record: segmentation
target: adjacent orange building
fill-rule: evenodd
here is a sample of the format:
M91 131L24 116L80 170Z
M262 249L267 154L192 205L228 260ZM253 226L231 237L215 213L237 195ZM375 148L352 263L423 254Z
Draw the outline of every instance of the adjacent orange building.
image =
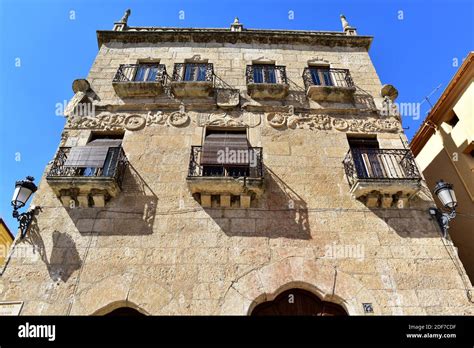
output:
M410 145L419 166L431 190L440 179L453 184L458 202L456 218L450 224L449 233L458 250L459 256L472 282L474 282L474 52L470 52L436 104L432 109L412 140ZM442 206L437 199L438 207Z
M14 237L7 226L2 218L0 218L0 265L3 265L4 262L11 244L12 244Z

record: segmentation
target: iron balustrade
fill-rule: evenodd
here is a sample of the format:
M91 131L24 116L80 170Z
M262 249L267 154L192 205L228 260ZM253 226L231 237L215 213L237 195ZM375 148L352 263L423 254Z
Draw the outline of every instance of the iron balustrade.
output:
M176 82L213 82L214 78L213 63L175 63L174 67L172 79Z
M385 149L363 148L352 148L347 153L343 162L346 175L351 185L358 180L388 181L393 180L422 180L415 162L412 151L403 149Z
M288 81L286 73L286 68L285 66L261 64L257 64L253 65L247 65L246 70L246 80L247 84L256 83L263 83L284 84L288 84Z
M123 64L119 66L113 80L114 83L127 82L159 82L165 84L168 76L166 70L166 66L163 64Z
M341 87L354 87L353 81L348 69L342 69L311 67L304 68L303 75L302 75L305 87L307 89L311 86L318 86Z
M71 147L60 147L46 178L61 178L59 177L82 178L111 178L115 179L119 187L121 187L123 179L125 168L128 162L122 147L109 147L103 167L83 167L65 166Z
M202 152L202 146L192 146L191 148L188 177L235 177L258 178L263 178L263 166L262 147L249 147L247 157L244 164L234 163L212 164L201 164Z

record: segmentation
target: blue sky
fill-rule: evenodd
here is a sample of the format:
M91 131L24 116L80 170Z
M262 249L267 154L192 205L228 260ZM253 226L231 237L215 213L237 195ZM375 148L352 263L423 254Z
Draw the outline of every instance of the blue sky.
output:
M51 160L57 147L65 119L55 115L56 104L72 98L71 84L74 79L86 77L97 52L96 30L112 29L113 22L121 18L126 8L132 8L129 26L227 27L237 15L246 28L317 30L341 30L339 15L344 12L351 25L356 26L360 35L371 35L375 37L370 54L382 83L392 83L399 91L399 102L419 103L441 83L441 88L429 98L434 103L457 70L456 58L460 64L469 51L474 49L474 2L470 0L450 0L442 1L402 0L320 1L316 0L258 1L236 0L206 1L194 0L184 1L58 0L0 0L0 213L15 234L18 223L11 217L10 201L15 181L31 174L39 180L46 164ZM417 120L409 117L402 118L407 135L411 138L428 110L428 102L421 106L421 118ZM180 11L184 11L184 20L180 18ZM289 10L295 15L290 19ZM73 10L75 18L70 18Z

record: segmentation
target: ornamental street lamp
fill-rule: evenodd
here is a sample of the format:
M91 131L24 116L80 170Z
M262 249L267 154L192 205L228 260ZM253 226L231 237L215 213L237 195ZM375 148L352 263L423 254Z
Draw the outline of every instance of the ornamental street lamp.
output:
M19 227L21 234L22 239L25 235L27 230L31 222L35 212L35 209L20 214L17 210L25 206L30 197L37 189L37 187L34 183L34 178L28 175L25 180L21 180L16 182L14 192L11 203L13 207L13 217L17 219L19 223Z
M430 208L429 213L434 217L435 217L443 233L443 237L446 237L449 227L449 221L455 218L456 214L455 209L457 205L456 197L453 189L453 185L445 182L441 179L442 180L438 181L434 189L434 192L437 196L443 205L445 209L449 209L449 212L444 212L436 208Z

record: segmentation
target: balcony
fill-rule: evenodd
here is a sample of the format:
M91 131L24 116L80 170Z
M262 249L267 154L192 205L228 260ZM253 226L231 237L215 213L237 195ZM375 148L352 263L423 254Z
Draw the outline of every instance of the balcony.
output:
M309 67L304 69L303 76L307 97L312 100L319 102L323 101L332 102L353 102L354 98L354 93L356 89L348 69L334 69L314 67Z
M116 196L120 191L126 165L127 161L122 147L110 147L102 150L98 147L87 155L90 162L86 166L80 164L81 158L72 152L78 152L69 147L61 147L58 152L48 173L46 179L51 188L60 199L65 207L88 207L93 206L102 208L109 199ZM96 160L102 155L103 160ZM86 146L78 148L86 148Z
M346 175L350 185L350 191L355 197L364 200L369 207L376 207L380 205L384 208L388 208L395 204L400 208L405 207L410 197L421 189L421 177L412 154L410 150L400 149L374 149L352 148L347 154L343 162Z
M263 193L263 171L262 148L258 147L249 147L249 151L242 151L240 155L242 158L236 158L235 163L219 164L203 164L203 155L202 146L192 146L191 150L189 168L187 179L188 184L192 194L198 194L202 207L236 207L249 208L251 201Z
M167 78L166 67L162 64L122 64L118 69L112 83L115 91L118 96L127 98L132 97L156 97L163 93L165 83Z
M174 65L173 77L170 84L171 90L175 97L180 97L197 98L208 97L213 94L214 84L213 64L203 63L178 63Z
M288 95L289 89L286 73L286 67L273 65L256 64L254 65L247 65L246 72L247 91L250 96L255 99L283 99Z

